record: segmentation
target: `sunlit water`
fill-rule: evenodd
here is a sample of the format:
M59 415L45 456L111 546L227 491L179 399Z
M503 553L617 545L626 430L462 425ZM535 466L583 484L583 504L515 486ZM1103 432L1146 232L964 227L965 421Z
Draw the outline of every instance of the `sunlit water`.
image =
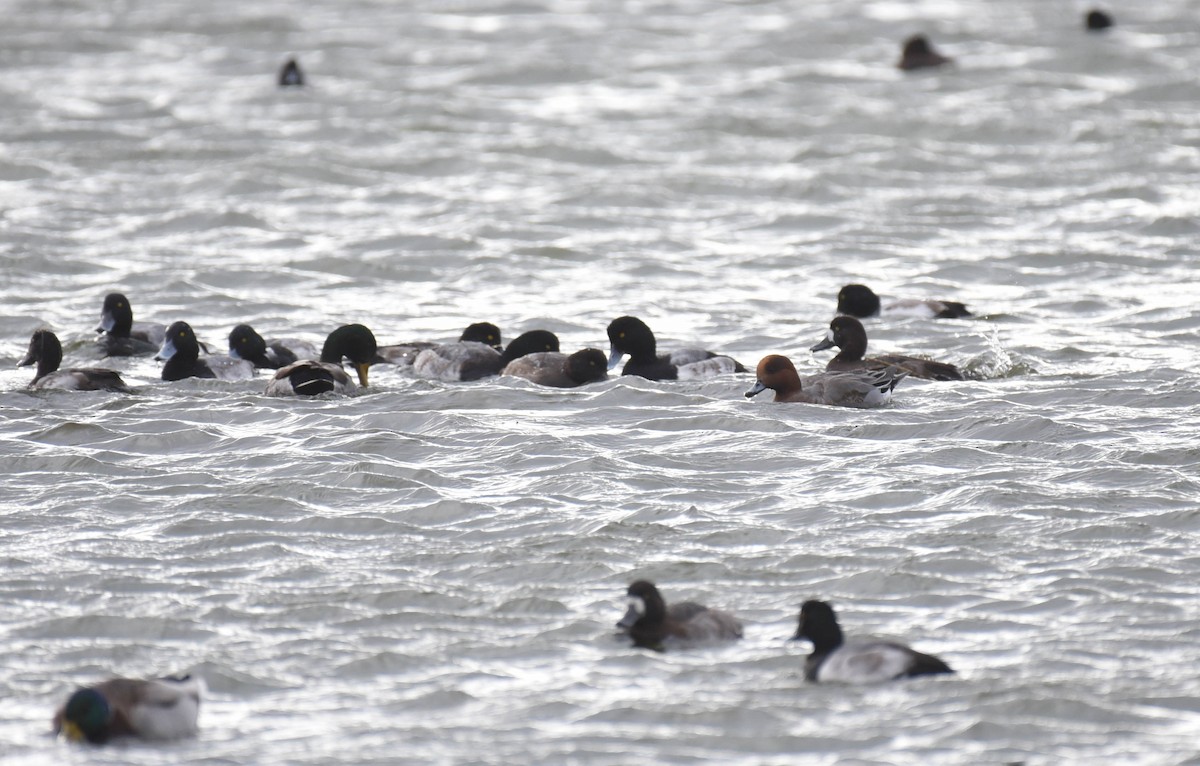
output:
M1082 32L1082 5L1034 0L916 2L534 2L98 3L10 2L0 34L1 473L0 756L8 764L732 763L1197 763L1200 536L1200 257L1199 3L1175 0L1117 9L1118 27L1100 36ZM269 400L257 381L162 383L153 360L105 360L138 389L135 395L30 393L17 363L33 330L47 325L65 340L68 364L97 364L91 343L104 293L125 291L141 320L187 320L217 348L235 323L318 342L339 323L363 321L385 342L453 338L470 321L493 320L511 337L538 326L558 332L566 349L606 345L604 326L621 313L643 316L666 346L701 343L751 363L784 352L809 372L841 284L863 281L887 296L955 297L977 313L969 321L868 320L872 349L923 354L962 365L978 379L957 383L902 382L891 405L871 412L744 399L753 375L672 384L623 379L563 392L505 379L449 386L376 366L370 392L352 399ZM202 673L210 687L196 740L93 750L51 740L48 718L76 683L180 671ZM947 659L959 675L857 689L804 683L805 644L789 643L799 602L832 599L849 634L898 638ZM629 581L655 579L666 595L732 609L747 622L745 641L654 655L614 638ZM924 30L958 65L904 76L893 68L901 38ZM311 86L280 92L273 73L295 53Z

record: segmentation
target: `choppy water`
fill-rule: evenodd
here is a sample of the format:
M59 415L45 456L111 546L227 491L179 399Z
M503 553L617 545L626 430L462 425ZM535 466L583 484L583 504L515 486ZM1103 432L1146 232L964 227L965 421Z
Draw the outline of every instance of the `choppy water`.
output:
M1172 0L1117 10L1118 28L1098 37L1081 32L1082 5L1034 0L920 2L498 2L97 3L9 2L0 32L0 388L1 520L0 754L5 763L268 764L466 763L1197 763L1200 492L1199 113L1200 3ZM783 352L809 370L840 285L857 280L893 296L957 297L978 312L972 321L869 321L873 349L924 353L968 367L982 379L944 385L905 380L887 409L860 411L744 400L751 376L671 385L624 379L566 392L505 380L450 386L375 368L371 392L353 399L275 400L260 395L265 381L161 383L152 360L110 360L138 390L133 396L25 392L31 372L13 370L33 329L49 325L65 340L68 363L95 362L89 345L105 292L124 290L141 320L187 320L217 346L236 322L317 341L341 322L366 322L384 342L452 337L471 320L557 331L568 349L603 344L607 321L625 312L645 317L666 346L700 341L750 362ZM185 670L203 673L210 687L197 740L89 751L48 738L49 715L76 683ZM799 602L813 596L834 600L849 634L898 637L947 659L960 675L863 689L811 686L801 679L805 645L788 643ZM731 608L748 623L744 642L660 655L633 650L612 637L629 581L654 578L667 596ZM921 29L960 63L948 71L903 76L893 68L900 38ZM272 76L289 53L298 55L312 86L281 93Z

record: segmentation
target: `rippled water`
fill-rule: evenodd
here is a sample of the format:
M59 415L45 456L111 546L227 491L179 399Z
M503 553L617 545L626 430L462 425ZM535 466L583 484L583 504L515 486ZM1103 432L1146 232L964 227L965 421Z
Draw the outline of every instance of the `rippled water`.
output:
M1197 763L1200 689L1195 668L1200 610L1200 364L1198 14L1200 2L1173 0L1120 9L1111 33L1084 34L1081 5L1038 2L590 2L586 0L261 3L10 2L0 34L0 335L0 471L4 476L0 632L0 757L7 763L840 763ZM46 325L63 337L69 363L95 363L91 342L105 292L125 291L141 320L186 320L218 347L235 323L317 341L341 322L366 322L384 342L452 338L470 321L496 321L509 337L538 326L557 332L566 348L605 346L604 326L621 313L643 316L667 346L701 342L752 363L766 353L787 353L806 371L843 283L864 281L886 295L958 298L977 312L970 321L869 320L872 349L926 354L965 366L980 379L953 384L903 381L891 406L871 412L744 399L753 376L674 384L615 379L579 390L550 390L507 379L448 386L375 367L371 392L351 399L266 399L264 381L162 383L151 360L110 360L138 390L134 396L26 392L30 371L14 369L33 330ZM91 751L51 740L48 717L76 683L189 670L210 685L196 740ZM801 600L832 599L849 634L899 638L945 658L960 674L862 689L804 683L805 644L788 643ZM748 623L744 642L657 655L631 649L613 636L626 585L640 576L658 581L668 599L691 598L735 611ZM921 29L959 63L947 71L902 75L893 68L901 38ZM293 53L309 73L309 88L278 91L273 72Z

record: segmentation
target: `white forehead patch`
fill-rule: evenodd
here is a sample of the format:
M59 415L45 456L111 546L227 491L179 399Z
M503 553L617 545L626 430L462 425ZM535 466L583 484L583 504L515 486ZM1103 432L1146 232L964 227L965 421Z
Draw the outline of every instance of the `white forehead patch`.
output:
M641 597L633 596L628 597L628 605L639 615L644 615L646 611L645 601Z
M833 342L834 338L834 332L831 326L827 331L826 336L826 340Z

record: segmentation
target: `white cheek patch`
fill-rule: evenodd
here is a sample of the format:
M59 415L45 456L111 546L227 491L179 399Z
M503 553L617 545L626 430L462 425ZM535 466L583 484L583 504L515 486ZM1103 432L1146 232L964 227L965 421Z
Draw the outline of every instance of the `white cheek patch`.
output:
M644 600L640 597L632 596L628 598L628 606L640 616L644 615L646 612L646 608Z
M825 338L827 341L832 342L834 341L834 333L832 328L827 330Z

